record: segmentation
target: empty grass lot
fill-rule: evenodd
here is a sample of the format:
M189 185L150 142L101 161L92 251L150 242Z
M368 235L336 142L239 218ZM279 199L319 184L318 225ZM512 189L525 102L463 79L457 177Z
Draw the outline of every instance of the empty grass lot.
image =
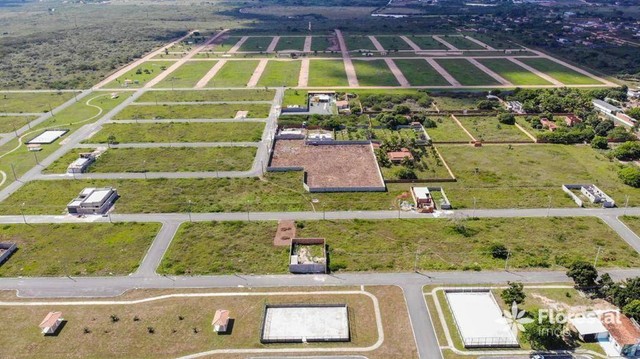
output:
M348 86L348 82L343 61L341 60L311 60L310 63L308 86Z
M124 124L112 123L104 125L101 131L84 142L89 143L109 143L109 136L115 136L116 142L121 143L159 143L182 142L255 142L260 141L264 127L264 123L256 122L242 122L200 123L128 123Z
M196 90L174 91L148 91L138 98L136 102L196 102L249 101L272 101L275 95L275 91L271 90L257 89L239 89L237 90Z
M386 51L405 50L411 50L412 48L402 39L398 36L374 36Z
M191 61L185 63L169 75L155 86L159 88L193 88L199 80L206 75L209 70L215 65L216 61Z
M487 74L465 59L438 59L437 62L450 74L464 86L498 85L499 84L496 80Z
M262 52L266 51L271 42L274 37L250 37L240 46L239 51L242 52Z
M283 51L288 50L303 51L304 48L305 38L304 36L299 36L293 37L281 37L278 42L276 46L276 51Z
M359 82L360 86L399 86L399 84L384 60L353 60L353 64L355 68L357 78Z
M473 33L469 35L469 36L486 44L496 49L518 49L522 47L506 40L502 40L497 38L490 35L483 34L477 33Z
M135 271L161 225L152 223L122 223L112 224L93 224L53 224L3 225L0 229L0 242L8 241L17 243L18 249L0 268L0 276L60 276L71 275L75 276L86 275L96 276L115 275L125 275Z
M587 76L573 70L546 58L521 58L520 61L536 69L545 73L566 85L593 84L600 84L600 82Z
M251 168L256 152L256 147L206 147L200 148L174 147L168 148L114 148L110 149L100 156L89 168L89 173L152 172L185 172L208 171L245 171ZM44 173L65 173L68 165L73 161L78 158L80 153L87 150L75 149L62 157L46 169Z
M640 234L640 217L634 216L629 216L625 215L618 218L623 222L633 231L637 234Z
M231 103L217 104L177 105L131 105L126 108L115 116L113 120L142 119L216 119L234 118L238 111L249 111L248 117L253 118L267 118L271 107L269 104L253 104L237 103L229 102Z
M297 228L296 237L325 237L328 247L331 272L383 271L388 272L413 271L416 251L418 255L417 267L422 270L455 270L472 269L495 270L504 268L504 260L493 258L490 250L491 244L504 244L511 252L509 267L521 269L560 269L579 259L591 261L600 245L606 253L600 265L607 267L633 267L640 264L640 256L610 228L596 217L575 218L502 218L467 220L425 219L395 220L342 220L297 222L304 228ZM182 226L161 265L161 273L199 275L210 274L257 273L264 274L287 273L288 247L274 247L272 243L277 226L275 222L233 222L187 223Z
M55 108L74 97L74 92L6 92L1 94L0 95L0 113L43 113Z
M0 133L7 133L12 132L26 125L37 118L36 116L0 116Z
M143 87L146 83L154 78L171 66L175 62L169 61L148 61L131 70L113 81L105 85L104 88L118 88L122 87L133 88L138 88ZM125 80L137 81L139 83L132 83L126 86L125 85ZM138 74L138 70L141 72Z
M315 36L312 38L311 49L313 51L320 51L318 52L327 51L332 45L332 44L330 40L330 37L326 36Z
M469 110L476 108L476 104L479 100L484 99L484 96L478 97L460 97L460 98L440 96L433 97L435 105L439 110L444 111L461 111L466 109Z
M257 66L259 61L255 60L242 60L240 61L227 61L211 80L210 80L206 87L245 87Z
M431 36L417 36L408 36L409 39L417 45L423 50L446 50L447 48L445 45L437 41Z
M346 46L349 51L366 50L375 50L375 47L368 37L369 36L361 35L359 36L344 36Z
M213 51L216 52L226 52L230 50L241 38L241 36L231 36L224 38L223 41L213 47Z
M478 140L491 142L492 141L521 141L532 142L532 140L522 131L514 125L500 124L496 116L489 117L469 116L457 116L458 119L467 130Z
M548 81L512 62L506 59L479 59L478 61L503 77L513 84L516 85L552 85Z
M287 87L297 86L299 78L301 63L300 61L280 61L272 60L267 63L267 65L258 82L258 86L289 86Z
M432 128L426 128L426 130L429 135L435 143L440 142L458 142L467 143L471 141L471 139L454 120L449 117L440 117L436 118L430 118L435 121L438 127Z
M483 47L461 36L454 35L450 36L447 35L439 37L441 38L458 49L463 50L469 50L484 49Z
M445 79L426 61L422 59L397 59L393 60L408 80L412 86L450 86L449 82Z

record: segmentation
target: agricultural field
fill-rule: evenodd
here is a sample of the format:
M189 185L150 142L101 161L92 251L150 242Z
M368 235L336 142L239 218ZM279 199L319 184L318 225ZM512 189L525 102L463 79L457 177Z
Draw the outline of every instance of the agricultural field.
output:
M311 60L309 68L309 77L308 86L314 86L318 87L325 86L348 86L348 82L343 61L340 59L338 60Z
M0 241L9 241L17 243L18 249L0 268L0 277L31 276L93 276L126 275L135 271L159 229L161 225L153 223L119 223L115 224L101 223L83 224L29 224L3 225L0 234Z
M246 171L250 169L254 160L257 149L253 147L203 147L199 148L183 147L167 147L163 148L110 148L95 161L88 169L88 173L155 172L238 171ZM76 149L64 155L42 172L47 173L65 173L69 164L79 157L80 153L88 151Z
M529 142L533 142L524 132L514 125L500 124L496 116L488 117L466 116L457 116L458 119L471 135L477 140L489 142L496 141L507 141L519 142L524 141Z
M272 60L267 63L267 65L258 82L258 86L276 87L283 86L297 86L299 78L301 63L300 61L282 61Z
M26 125L30 122L38 118L37 116L4 116L0 115L0 133L8 133L16 130Z
M440 43L431 36L412 35L407 37L417 45L423 50L445 50L448 48L444 44Z
M227 61L211 80L207 85L207 87L245 87L249 81L259 62L258 60L242 60L240 61Z
M273 39L273 37L268 36L266 37L249 37L240 47L238 51L241 52L265 52Z
M348 50L350 51L365 50L369 50L374 51L375 47L371 41L367 36L363 35L355 36L343 36Z
M131 70L113 81L105 85L104 88L119 88L123 87L130 88L139 88L144 86L148 82L156 77L170 66L175 63L171 61L148 61ZM129 80L132 82L125 85L125 80Z
M582 74L546 58L524 58L520 61L536 69L545 73L566 85L579 85L600 84L600 82L592 78Z
M462 36L456 35L445 35L440 38L452 45L458 49L463 50L480 50L485 48L467 39Z
M226 101L230 102L239 101L272 101L275 95L275 90L253 89L240 89L236 90L194 90L172 91L150 91L146 92L135 101L138 102L145 102L149 103L156 102L221 102Z
M411 50L412 48L402 39L398 36L374 36L386 51L390 52L398 50Z
M260 141L264 127L264 123L258 122L243 122L239 123L231 122L207 123L198 122L196 123L112 123L104 125L101 131L85 141L87 143L96 143L105 144L110 142L110 138L115 139L115 143L157 143L200 142L255 142Z
M433 142L456 142L469 143L471 139L456 122L452 119L448 117L441 117L437 118L430 118L436 122L436 127L430 128L425 129L431 138Z
M299 51L303 51L304 48L305 38L304 36L294 36L296 37L291 36L289 37L284 36L279 39L275 49L277 51L286 51L290 50Z
M126 108L115 116L113 120L148 119L221 119L234 118L238 111L249 111L247 117L254 118L266 118L269 114L271 106L267 104L239 103L229 102L231 103L215 104L177 105L157 105L153 104L149 105L131 105Z
M408 80L412 86L450 86L449 82L438 73L427 61L420 59L395 59L394 61L398 67Z
M154 87L163 88L193 88L199 80L206 75L209 70L215 65L216 61L190 61L185 63L160 82Z
M387 65L383 60L353 60L353 63L360 86L399 86L399 85L395 77Z
M0 95L0 113L46 113L67 101L73 98L76 92L5 92Z
M514 85L551 85L551 83L539 76L506 59L479 59L478 61L510 82Z
M487 74L465 59L438 59L437 62L450 74L464 86L478 86L485 85L490 86L499 84L496 80Z

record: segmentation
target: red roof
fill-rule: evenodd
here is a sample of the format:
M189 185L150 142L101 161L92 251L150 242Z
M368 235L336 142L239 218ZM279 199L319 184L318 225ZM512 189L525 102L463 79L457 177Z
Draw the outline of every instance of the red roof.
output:
M216 325L223 326L227 325L229 320L229 311L227 310L217 310L214 316L212 323L212 325Z
M632 323L630 319L623 314L612 316L610 316L611 312L603 313L602 322L604 326L617 343L622 346L627 345L634 345L640 343L640 330ZM612 320L611 317L613 317L620 320Z
M62 312L51 312L47 314L47 315L41 323L40 323L39 327L43 329L52 327L62 316Z
M410 160L414 159L410 151L406 148L402 148L401 151L392 152L388 152L387 155L391 161L401 161L405 158L409 158Z

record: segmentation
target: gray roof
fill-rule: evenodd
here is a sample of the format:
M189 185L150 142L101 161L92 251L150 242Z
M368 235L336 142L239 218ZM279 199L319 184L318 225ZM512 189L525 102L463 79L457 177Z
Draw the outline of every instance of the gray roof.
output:
M611 111L621 111L623 110L606 102L601 100L595 99L592 101L594 105L597 105L607 109Z

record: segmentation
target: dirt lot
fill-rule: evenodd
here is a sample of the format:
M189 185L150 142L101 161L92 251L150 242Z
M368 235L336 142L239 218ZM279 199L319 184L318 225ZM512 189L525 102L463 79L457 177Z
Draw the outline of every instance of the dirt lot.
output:
M339 187L343 188L366 187L384 187L384 184L378 173L378 166L371 145L305 145L303 140L277 140L275 146L271 167L303 167L308 174L307 183L311 188Z

